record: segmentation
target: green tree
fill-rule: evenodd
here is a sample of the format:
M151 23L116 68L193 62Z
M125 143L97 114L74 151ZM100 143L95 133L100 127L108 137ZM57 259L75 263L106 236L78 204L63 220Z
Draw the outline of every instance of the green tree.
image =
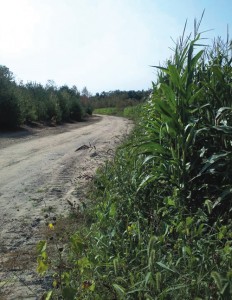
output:
M13 74L8 68L4 66L0 66L0 128L13 128L18 126L21 124L22 118L20 106L20 104L17 97L15 92L16 86L14 79Z

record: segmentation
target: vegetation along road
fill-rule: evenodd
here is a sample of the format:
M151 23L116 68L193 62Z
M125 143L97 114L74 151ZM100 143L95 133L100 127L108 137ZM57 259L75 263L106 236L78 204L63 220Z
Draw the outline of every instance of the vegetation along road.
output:
M41 225L46 222L44 215L48 212L54 216L67 214L71 206L84 201L85 193L85 187L103 161L109 159L114 148L129 131L132 126L132 122L124 118L108 116L94 116L92 120L85 123L77 123L58 128L44 129L22 136L22 132L17 133L15 137L11 135L1 134L0 145L0 218L1 225L0 246L0 262L3 268L0 273L6 277L16 268L7 262L14 252L34 246L37 240L36 234Z

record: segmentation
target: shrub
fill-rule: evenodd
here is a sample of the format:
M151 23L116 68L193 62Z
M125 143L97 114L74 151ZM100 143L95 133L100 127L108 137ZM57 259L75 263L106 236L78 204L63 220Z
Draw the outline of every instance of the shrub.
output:
M73 96L70 100L70 118L73 120L77 121L81 121L83 117L84 114L83 109L80 104L79 100L74 97Z
M46 104L47 110L47 114L48 120L52 121L54 123L60 123L62 118L62 115L58 100L57 96L53 93L52 92L49 96L47 106Z
M13 128L18 127L21 123L22 119L20 106L17 97L12 93L0 91L0 128Z

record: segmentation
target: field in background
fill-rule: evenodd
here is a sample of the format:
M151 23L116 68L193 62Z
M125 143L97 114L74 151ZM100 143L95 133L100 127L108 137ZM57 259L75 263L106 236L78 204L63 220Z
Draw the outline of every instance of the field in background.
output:
M126 107L123 109L119 109L115 107L113 108L99 108L94 110L93 113L94 114L107 115L119 116L127 118L134 120L138 120L139 116L140 113L142 109L142 105L141 104L137 104L139 105Z

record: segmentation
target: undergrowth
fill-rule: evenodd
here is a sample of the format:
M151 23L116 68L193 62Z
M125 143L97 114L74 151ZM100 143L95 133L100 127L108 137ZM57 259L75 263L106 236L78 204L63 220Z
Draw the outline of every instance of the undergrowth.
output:
M47 293L46 299L55 298L62 294L63 299L232 299L232 229L231 215L232 115L232 94L231 43L229 39L225 42L217 38L211 47L201 46L201 36L198 32L200 23L195 23L194 34L186 37L185 33L177 40L173 56L163 67L159 67L158 82L153 84L153 92L141 112L140 121L130 139L118 149L114 159L97 172L92 193L92 205L85 211L86 220L75 234L70 237L70 241L62 268L54 274L53 290ZM40 268L41 273L51 266L46 253L47 242L44 241L39 248L39 263L47 268Z

